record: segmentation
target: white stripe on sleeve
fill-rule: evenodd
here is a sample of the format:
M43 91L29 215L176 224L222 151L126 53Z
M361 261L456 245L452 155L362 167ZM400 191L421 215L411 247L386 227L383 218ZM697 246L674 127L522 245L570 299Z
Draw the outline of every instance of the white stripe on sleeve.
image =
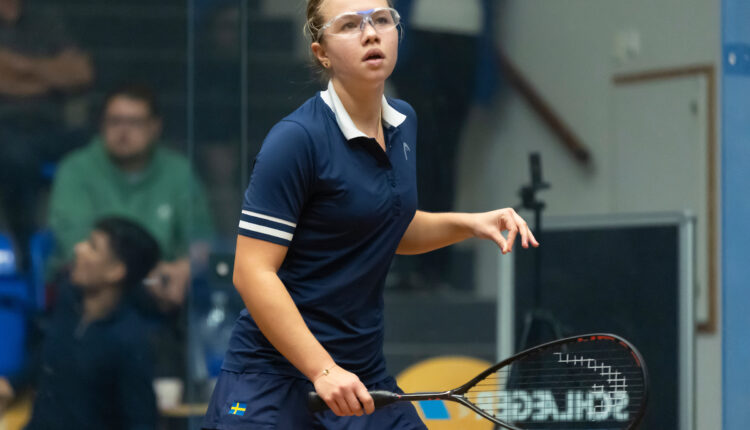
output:
M254 212L243 210L242 213L246 215L274 222L296 228L296 224L291 222L286 221L282 219L269 216Z
M244 230L260 233L291 241L293 237L293 234L289 233L279 230L255 224L250 223L245 221L240 221L239 227Z

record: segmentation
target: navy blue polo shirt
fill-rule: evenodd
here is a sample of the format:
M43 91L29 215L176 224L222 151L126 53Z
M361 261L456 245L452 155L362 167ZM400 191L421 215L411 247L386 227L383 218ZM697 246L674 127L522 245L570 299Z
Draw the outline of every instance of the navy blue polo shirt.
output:
M383 291L386 275L398 245L417 209L416 164L416 116L412 108L403 101L383 98L382 116L385 134L386 150L356 128L330 83L327 91L321 92L279 123L269 132L257 157L244 201L238 234L287 246L287 255L278 273L311 331L341 368L354 372L366 384L378 382L387 376L383 354ZM243 310L235 326L223 367L227 371L273 373L304 378L265 338L247 311Z

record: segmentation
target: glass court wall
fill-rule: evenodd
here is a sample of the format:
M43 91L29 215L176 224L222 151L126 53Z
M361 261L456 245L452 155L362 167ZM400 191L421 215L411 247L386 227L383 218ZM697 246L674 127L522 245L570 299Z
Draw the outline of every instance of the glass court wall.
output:
M101 162L123 178L123 188L133 195L144 192L152 201L147 209L126 198L94 202L91 217L114 213L136 220L156 237L166 251L163 263L190 261L190 271L163 271L154 278L159 286L176 292L176 299L165 305L157 300L147 315L157 352L153 359L160 428L198 428L222 361L233 322L244 305L232 284L232 266L241 204L257 153L269 128L325 87L310 65L308 41L303 37L304 0L17 0L0 0L2 12L20 5L20 19L0 17L0 51L53 60L56 75L69 77L69 85L24 95L0 89L0 135L3 161L19 160L3 166L3 200L0 204L0 232L16 246L7 245L19 265L0 278L18 280L18 294L0 296L1 317L11 319L6 328L14 330L11 367L0 370L9 374L33 363L33 345L44 341L44 326L58 305L57 294L66 289L72 255L57 251L54 199L61 166L71 157L101 145L110 119L103 110L106 94L125 86L151 89L157 109L118 124L128 133L142 132L146 121L160 122L152 151L167 151L181 169L179 192L157 192L142 177L120 173L112 155ZM484 11L477 9L475 16L457 20L460 35L424 23L412 25L409 16L418 8L410 1L395 2L405 22L399 67L387 89L387 95L408 100L418 112L425 143L420 160L420 209L443 211L453 209L455 165L459 136L468 108L475 103L473 85L475 54ZM470 252L457 249L425 257L396 257L386 284L386 354L390 373L396 375L417 361L436 356L461 354L492 361L495 354L495 329L458 331L468 321L479 327L494 327L494 300L475 295L473 258ZM0 422L7 429L19 428L33 409L35 388L33 380L19 392ZM108 181L97 173L101 165L90 165L79 172L93 184ZM460 53L449 63L434 48L439 43ZM72 206L82 208L87 185L73 191ZM7 180L18 173L23 188ZM177 175L173 165L159 175ZM26 307L4 306L16 299ZM151 210L156 221L144 221Z
M146 316L157 352L149 364L154 368L161 428L198 428L221 364L234 321L244 306L231 281L240 207L257 152L271 127L325 87L309 64L309 43L303 35L305 0L0 0L0 73L9 68L43 64L33 85L0 74L0 328L0 377L9 377L34 363L34 344L39 345L66 288L73 244L54 240L74 230L74 222L115 213L139 221L166 249L162 269L148 277ZM673 154L711 156L702 145L654 157L649 142L681 148L684 142L704 142L709 121L713 69L712 6L695 1L702 12L674 20L675 6L663 1L657 9L612 2L601 13L578 1L575 6L522 1L397 0L393 3L403 17L399 63L386 88L387 95L408 101L419 116L418 167L419 208L427 211L482 210L518 205L517 189L528 182L528 150L544 153L545 178L551 182L547 214L572 216L687 209L691 203L679 196L709 196L686 179L652 186L654 173L646 168L678 162ZM385 285L386 355L389 372L396 376L429 358L462 355L492 363L497 357L496 288L499 281L512 285L511 269L499 274L497 249L490 242L475 242L419 257L395 257ZM68 159L102 148L109 125L130 136L141 135L156 121L161 125L151 140L172 161L155 176L123 173L111 153L71 173L86 184L56 199ZM517 78L501 78L494 61L500 42L509 58L518 62L541 95L587 140L596 169L576 164L512 85ZM608 45L593 42L610 39L609 28L632 27L659 41L633 63L613 64ZM102 111L105 96L116 88L135 85L152 89L159 110L112 115ZM689 64L707 64L688 79L658 87L623 84L621 72L660 70L670 61L668 71ZM34 385L24 386L0 419L0 428L19 429L34 404ZM578 258L570 246L563 252L545 254L543 284L551 276L578 292L579 283L566 276L575 271L570 264L552 272L555 257ZM697 404L718 404L719 385L706 366L697 366ZM717 362L716 333L697 337L698 361ZM534 252L520 251L524 259L503 267L516 269L515 288L526 290L520 269L532 274ZM87 207L88 191L114 179L122 194L108 193ZM601 321L588 319L577 325L565 320L563 335L595 330ZM520 331L522 308L507 300L505 307L519 321L509 332ZM667 135L652 134L651 119L675 126ZM697 227L698 278L702 251L711 249ZM585 249L601 257L615 247L601 242ZM698 423L712 422L711 406L697 412ZM711 202L696 206L698 225L703 221ZM61 227L59 210L80 211ZM623 327L649 329L631 314ZM503 341L508 354L521 346L507 336ZM99 348L90 347L82 352L80 366ZM87 370L69 386L83 387ZM431 389L417 376L416 391ZM149 195L148 204L137 204L136 195ZM690 169L671 169L683 173L698 181ZM639 265L638 277L654 277ZM664 360L666 356L654 353L646 361ZM694 46L698 48L679 52L671 47ZM554 301L555 295L544 293L542 300ZM701 157L694 166L709 166ZM534 215L521 213L531 224ZM675 43L682 37L695 43Z

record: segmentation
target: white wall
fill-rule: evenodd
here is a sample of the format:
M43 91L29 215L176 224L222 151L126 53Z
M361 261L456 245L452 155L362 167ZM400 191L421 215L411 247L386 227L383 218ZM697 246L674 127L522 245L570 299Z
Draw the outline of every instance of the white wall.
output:
M613 155L613 74L703 63L719 65L720 25L720 4L718 0L505 0L500 3L498 14L498 41L512 60L590 149L593 159L590 167L582 168L564 149L517 94L505 90L490 111L476 109L463 136L457 207L462 210L482 210L518 204L517 189L529 181L527 154L532 150L541 152L545 178L555 187L539 196L547 202L547 215L567 215L613 213L618 206L611 193L617 160ZM696 343L696 430L720 429L721 411L721 336L699 334ZM475 243L478 253L477 279L487 288L497 285L496 268L497 252L491 245ZM623 31L639 34L641 47L639 54L623 62L614 59L615 34Z

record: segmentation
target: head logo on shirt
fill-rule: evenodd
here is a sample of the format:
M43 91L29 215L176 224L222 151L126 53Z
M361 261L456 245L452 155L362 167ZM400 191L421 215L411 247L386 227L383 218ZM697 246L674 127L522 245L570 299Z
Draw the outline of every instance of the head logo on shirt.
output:
M160 220L164 221L168 221L172 216L172 206L167 203L162 203L157 209L157 215Z
M235 415L244 416L246 409L246 404L237 402L230 409L229 414Z
M403 146L404 150L405 159L408 160L408 156L407 153L411 151L410 147L408 146L406 142L403 142Z

